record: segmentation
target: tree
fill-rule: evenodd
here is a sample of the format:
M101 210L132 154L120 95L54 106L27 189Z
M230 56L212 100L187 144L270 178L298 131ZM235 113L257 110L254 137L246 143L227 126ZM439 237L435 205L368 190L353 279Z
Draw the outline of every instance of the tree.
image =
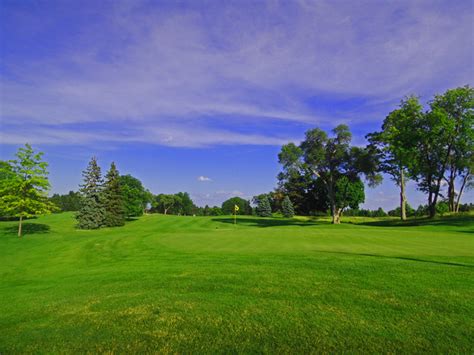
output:
M142 182L138 179L128 174L126 175L121 175L119 178L124 204L126 217L137 217L143 215L145 209L150 201L149 195L143 186Z
M106 212L104 206L103 181L101 174L101 170L97 163L97 158L92 157L85 171L82 172L84 183L80 185L81 205L79 210L76 215L79 229L97 229L104 225Z
M196 207L194 203L187 192L180 192L176 194L175 193L176 206L175 204L178 214L183 215L193 215Z
M358 209L359 204L364 202L365 199L364 186L361 180L357 177L349 177L344 175L336 180L335 187L335 193L334 191L336 210L340 212L335 216L335 222L336 224L340 223L340 219L344 210L348 207L354 209Z
M329 202L325 186L320 179L315 179L310 169L304 164L300 160L303 153L301 148L292 143L283 146L278 156L279 162L283 167L283 171L278 174L278 182L277 193L281 196L288 196L292 202L296 213L300 215L310 215L313 211L325 212L329 207Z
M25 147L20 148L16 154L17 159L0 163L0 211L9 216L19 217L18 237L22 237L22 219L41 214L46 214L52 212L55 208L54 204L49 201L47 197L47 193L50 188L50 184L48 178L47 163L42 160L43 152L35 153L30 145L26 143Z
M359 176L364 175L369 182L369 185L374 185L380 181L380 176L377 172L377 166L375 156L371 150L350 146L351 136L349 129L346 125L339 125L333 131L335 137L329 138L325 132L318 128L307 131L304 141L297 147L293 145L284 146L279 156L280 161L286 171L309 171L319 185L324 188L331 212L333 225L340 223L340 216L346 206L356 206L358 201L363 201L363 196L360 192L361 181Z
M122 192L120 182L120 176L114 162L112 162L110 169L107 173L105 182L104 187L104 193L105 221L105 225L109 227L121 226L125 224L125 210L123 200Z
M385 119L382 126L382 131L369 134L367 137L371 145L379 156L380 162L380 170L390 175L400 189L400 209L401 213L400 218L406 220L406 202L407 200L405 190L407 171L413 162L416 150L413 125L423 116L422 107L417 97L411 96L401 101L400 108L391 112Z
M252 213L252 209L250 205L249 201L246 200L239 197L233 197L223 202L222 207L222 213L225 214L229 215L230 214L234 214L234 207L236 204L239 208L238 214L247 215L251 215Z
M434 217L436 213L436 205L441 192L442 180L448 181L448 199L451 210L455 210L455 192L454 185L457 176L461 171L468 180L471 173L474 145L474 112L474 93L472 88L467 87L449 90L445 94L436 96L430 103L430 110L418 119L415 126L416 141L417 145L415 162L410 171L417 181L418 189L428 194L428 208L430 217Z
M258 204L256 208L256 214L261 217L271 217L272 215L271 206L268 198L266 195L262 195L258 200Z
M448 90L442 95L436 95L430 106L434 110L438 110L444 113L447 119L446 126L450 128L452 133L445 137L449 139L444 143L450 150L446 152L448 155L448 161L444 178L448 185L448 193L447 195L449 211L454 212L457 210L456 205L459 203L466 180L469 180L472 173L472 169L474 156L474 88L466 86ZM461 181L462 187L458 194L458 199L455 198L455 185L457 177L461 177Z
M284 197L282 204L282 212L285 218L290 218L294 217L294 210L293 205L289 197L287 196Z
M153 209L161 213L167 214L169 210L173 208L178 201L177 200L175 195L169 194L160 194L156 196L152 204Z

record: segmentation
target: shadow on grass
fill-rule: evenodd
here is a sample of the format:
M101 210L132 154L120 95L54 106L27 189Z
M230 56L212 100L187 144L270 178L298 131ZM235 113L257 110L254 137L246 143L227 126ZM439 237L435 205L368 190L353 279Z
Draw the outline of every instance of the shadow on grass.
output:
M24 223L22 227L22 234L23 236L29 234L44 234L49 232L50 230L50 226L45 224L35 223ZM10 225L12 226L4 227L1 231L6 235L13 235L17 236L18 230L18 225Z
M332 254L337 254L357 256L373 257L377 258L392 259L421 262L425 263L445 265L453 266L457 266L470 268L474 268L474 265L451 262L448 262L422 259L410 257L396 256L389 256L377 254L363 253L356 253L337 251L314 250L316 252Z
M394 219L386 220L365 221L361 222L348 222L353 224L370 226L387 227L405 227L428 226L450 226L465 227L472 226L473 230L469 231L464 231L470 233L474 233L474 218L472 215L463 215L465 216L460 216L438 217L431 219L427 217L419 218L411 218L405 221L399 220L392 220Z
M262 227L290 226L313 226L325 224L330 224L326 221L313 220L303 221L295 219L271 218L257 218L241 217L237 217L237 224L240 225ZM234 224L234 219L231 217L227 218L213 218L212 220L217 222L230 224Z

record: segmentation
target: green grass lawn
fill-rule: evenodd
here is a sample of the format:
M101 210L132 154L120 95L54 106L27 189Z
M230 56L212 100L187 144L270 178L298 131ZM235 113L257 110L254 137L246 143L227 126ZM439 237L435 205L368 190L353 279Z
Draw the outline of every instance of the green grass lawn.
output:
M125 227L92 231L75 230L73 214L56 214L25 222L25 238L16 238L16 222L0 222L0 353L50 352L173 352L213 353L234 352L296 353L341 351L366 353L383 352L474 353L474 216L428 221L413 221L402 227L397 221L352 218L350 223L332 226L327 221L241 218L235 227L229 217L186 217L151 215L127 223Z

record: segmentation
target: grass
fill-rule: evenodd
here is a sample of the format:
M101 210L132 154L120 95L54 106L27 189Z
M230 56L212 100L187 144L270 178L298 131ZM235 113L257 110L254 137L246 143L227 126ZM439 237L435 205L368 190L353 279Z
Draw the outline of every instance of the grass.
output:
M313 352L400 353L474 353L474 219L472 215L456 218L413 221L404 226L394 220L347 218L350 223L334 226L325 220L299 219L262 219L241 216L236 227L228 217L186 217L151 215L129 222L122 228L82 231L74 229L73 214L56 214L25 222L25 238L17 239L15 222L0 222L0 353L154 352L167 353L304 353Z

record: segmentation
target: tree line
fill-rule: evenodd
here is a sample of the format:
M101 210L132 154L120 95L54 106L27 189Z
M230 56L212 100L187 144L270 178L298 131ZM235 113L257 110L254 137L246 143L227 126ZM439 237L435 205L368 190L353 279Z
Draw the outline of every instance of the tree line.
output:
M36 215L62 210L76 211L77 224L79 228L92 229L104 226L121 226L127 218L141 216L145 211L181 215L210 215L233 214L237 205L240 214L267 216L279 211L285 216L319 214L331 214L333 223L339 223L343 213L354 215L366 213L373 216L382 216L386 213L381 209L373 211L359 210L359 205L365 201L365 183L372 187L381 183L383 173L389 176L400 190L399 207L387 214L397 215L403 220L412 215L427 215L433 218L437 213L458 212L472 208L472 204L461 204L463 192L474 187L474 89L468 86L448 90L429 101L427 110L423 109L418 97L410 96L401 100L399 107L386 116L380 130L366 135L368 143L365 147L351 146L352 135L347 125L338 125L329 134L320 128L308 129L301 144L290 143L283 145L278 157L283 170L277 175L278 185L274 191L256 196L250 201L237 197L230 198L219 207L197 207L186 192L154 195L144 187L140 180L130 175L120 175L113 162L103 179L96 158L92 158L83 174L83 183L78 191L63 195L54 194L50 199L47 195L50 188L46 162L42 161L42 153L35 153L29 143L19 149L14 160L0 161L0 217L19 217L18 235L21 236L22 220ZM407 204L406 185L408 180L414 180L419 191L426 193L428 203L415 210Z

